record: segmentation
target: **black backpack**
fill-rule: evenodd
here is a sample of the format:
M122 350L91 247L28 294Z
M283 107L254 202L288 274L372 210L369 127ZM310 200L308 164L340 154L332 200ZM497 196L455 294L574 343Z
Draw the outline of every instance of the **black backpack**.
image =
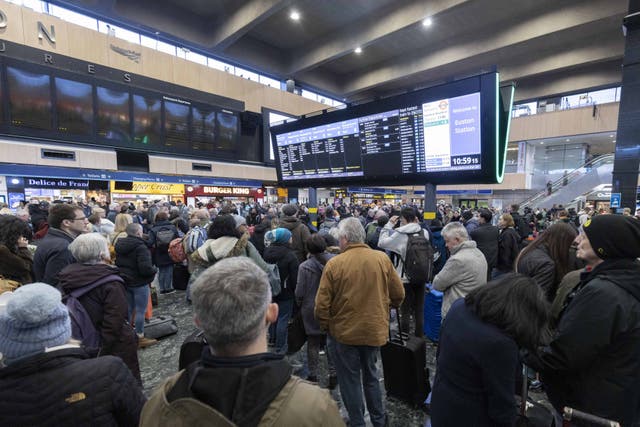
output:
M156 245L159 247L168 247L170 243L174 238L176 234L171 226L171 228L167 227L161 229L156 232Z
M425 284L431 280L433 271L434 255L434 249L425 236L422 228L419 232L407 235L408 239L407 243L403 268L404 273L411 283Z
M370 234L366 239L366 243L373 249L377 249L381 230L382 227L378 226L376 226L376 228L374 232L370 233Z

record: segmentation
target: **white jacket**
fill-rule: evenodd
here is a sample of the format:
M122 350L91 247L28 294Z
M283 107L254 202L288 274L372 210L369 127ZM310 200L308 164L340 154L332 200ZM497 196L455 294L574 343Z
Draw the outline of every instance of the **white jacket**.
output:
M409 281L403 274L404 261L406 254L406 249L408 241L408 234L413 234L422 230L427 240L429 240L429 233L421 227L419 223L409 223L394 230L392 224L389 222L381 229L378 244L379 248L398 254L400 259L394 264L397 272L405 284Z

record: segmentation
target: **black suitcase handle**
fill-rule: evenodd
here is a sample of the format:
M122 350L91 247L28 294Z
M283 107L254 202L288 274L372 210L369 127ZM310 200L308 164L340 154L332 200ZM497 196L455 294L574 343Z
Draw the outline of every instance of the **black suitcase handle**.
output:
M406 345L406 341L408 341L409 337L408 333L403 333L401 324L401 320L400 309L392 307L390 309L390 316L391 314L391 310L396 309L398 328L398 333L395 338L392 335L391 327L391 323L389 320L389 341L403 345Z

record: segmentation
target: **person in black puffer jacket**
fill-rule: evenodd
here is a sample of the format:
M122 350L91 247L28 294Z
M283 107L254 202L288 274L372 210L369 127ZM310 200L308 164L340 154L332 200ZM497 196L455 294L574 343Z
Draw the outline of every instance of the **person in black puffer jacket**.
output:
M137 426L145 399L140 387L125 364L117 357L109 356L90 358L71 337L71 327L68 312L57 289L41 282L20 287L9 298L6 308L0 315L0 349L4 366L0 371L0 425L7 426Z
M136 379L141 383L140 371L137 353L137 340L134 332L127 318L127 305L123 282L114 279L95 288L80 297L79 300L87 312L101 338L100 355L111 355L120 357L129 368ZM108 264L109 258L109 252L106 239L98 233L88 233L77 238L70 244L69 249L78 262L65 267L59 274L59 286L63 293L67 294L74 290L91 284L108 276L119 276L119 270L114 266Z
M144 315L148 302L150 290L149 286L158 270L152 263L151 254L142 237L143 233L142 225L133 223L126 227L127 237L119 239L115 244L116 263L125 282L125 288L128 307L128 319L131 319L134 310L136 314L135 327L139 342L139 347L145 347L157 341L144 337Z
M285 354L287 350L288 324L293 312L294 306L294 299L297 280L299 263L295 253L291 246L292 235L290 231L285 228L277 228L277 229L266 232L265 239L272 243L265 249L263 258L268 263L277 264L282 284L282 291L273 299L279 308L278 318L276 322L271 325L269 331L270 337L275 337L275 345L277 353Z
M253 244L262 257L264 255L264 251L265 247L264 241L265 233L271 229L271 220L265 219L254 227L254 231L250 238L251 243Z
M168 253L169 245L171 241L179 236L176 228L172 223L168 221L168 212L161 211L156 214L155 223L149 234L148 246L154 248L153 257L154 263L158 268L158 280L161 294L171 293L175 292L172 285L173 271L173 262Z

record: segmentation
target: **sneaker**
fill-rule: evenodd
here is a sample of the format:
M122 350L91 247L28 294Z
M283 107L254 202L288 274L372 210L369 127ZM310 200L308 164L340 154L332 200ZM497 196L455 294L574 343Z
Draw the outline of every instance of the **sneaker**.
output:
M139 337L138 340L138 348L144 348L148 347L157 343L158 341L155 339L143 337Z

